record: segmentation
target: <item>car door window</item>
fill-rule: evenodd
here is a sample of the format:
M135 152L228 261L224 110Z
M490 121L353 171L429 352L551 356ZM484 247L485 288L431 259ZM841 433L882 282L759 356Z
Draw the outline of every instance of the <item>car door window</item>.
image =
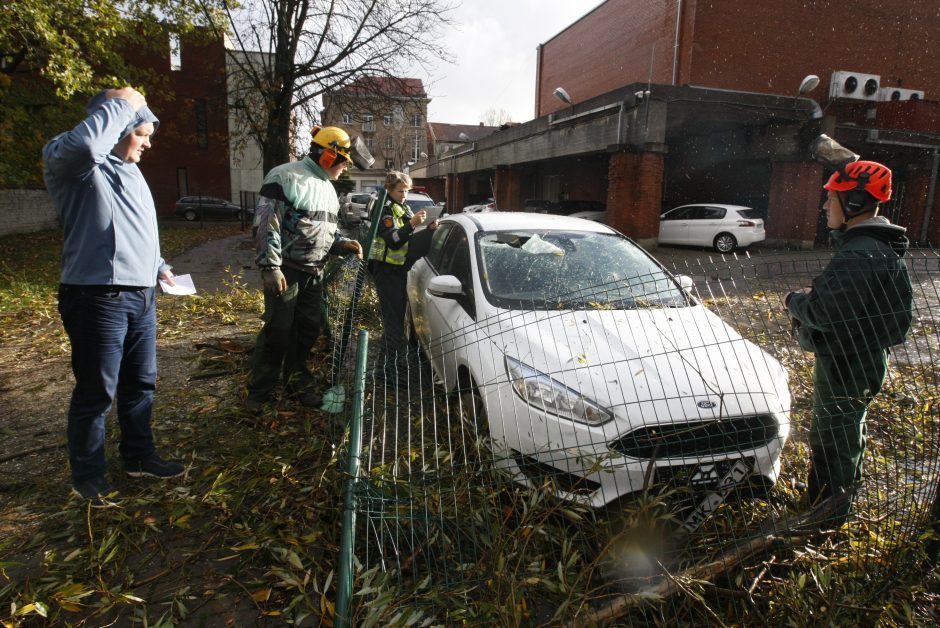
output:
M696 219L713 220L718 220L723 218L726 212L724 208L708 206L704 206L699 208L696 214Z
M677 208L667 213L663 218L663 220L671 221L674 220L685 220L691 218L696 208L694 207L683 207L681 208Z
M440 275L453 275L460 281L463 288L463 294L456 300L467 312L470 316L475 318L474 293L473 289L471 255L469 241L464 230L454 227L447 236L439 263L435 268Z
M437 271L440 267L442 258L444 251L444 245L448 236L453 229L455 225L446 223L437 229L432 237L428 254L426 256L428 263Z

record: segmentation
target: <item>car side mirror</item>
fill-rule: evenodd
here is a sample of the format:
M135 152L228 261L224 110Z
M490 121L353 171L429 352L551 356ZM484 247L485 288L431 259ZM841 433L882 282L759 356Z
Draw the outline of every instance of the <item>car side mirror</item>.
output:
M456 276L450 275L440 275L431 279L428 285L428 292L432 295L437 297L455 299L463 295L463 288L461 282Z
M694 281L691 276L685 275L678 275L676 278L679 284L680 288L686 292L691 292L694 287Z

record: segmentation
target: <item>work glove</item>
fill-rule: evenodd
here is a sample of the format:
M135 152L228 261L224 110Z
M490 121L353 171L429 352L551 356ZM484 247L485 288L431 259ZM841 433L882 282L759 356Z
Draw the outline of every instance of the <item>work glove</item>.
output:
M277 268L271 268L262 270L263 287L265 292L270 292L276 295L280 295L287 290L287 282L283 273Z

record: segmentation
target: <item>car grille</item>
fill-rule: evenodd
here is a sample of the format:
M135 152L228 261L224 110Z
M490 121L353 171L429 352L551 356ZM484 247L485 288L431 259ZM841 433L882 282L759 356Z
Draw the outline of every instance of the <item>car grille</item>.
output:
M747 451L765 446L778 435L778 423L772 415L752 415L693 422L648 426L637 429L610 444L611 449L628 456L640 459L662 459L721 454L730 452Z

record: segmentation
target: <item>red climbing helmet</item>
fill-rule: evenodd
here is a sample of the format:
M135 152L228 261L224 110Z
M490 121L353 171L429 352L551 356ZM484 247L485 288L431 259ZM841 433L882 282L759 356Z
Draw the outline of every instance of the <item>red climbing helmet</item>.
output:
M824 189L839 192L849 192L854 190L865 191L880 202L885 202L890 199L892 190L892 171L881 163L870 161L856 161L847 164L836 171L824 185Z

